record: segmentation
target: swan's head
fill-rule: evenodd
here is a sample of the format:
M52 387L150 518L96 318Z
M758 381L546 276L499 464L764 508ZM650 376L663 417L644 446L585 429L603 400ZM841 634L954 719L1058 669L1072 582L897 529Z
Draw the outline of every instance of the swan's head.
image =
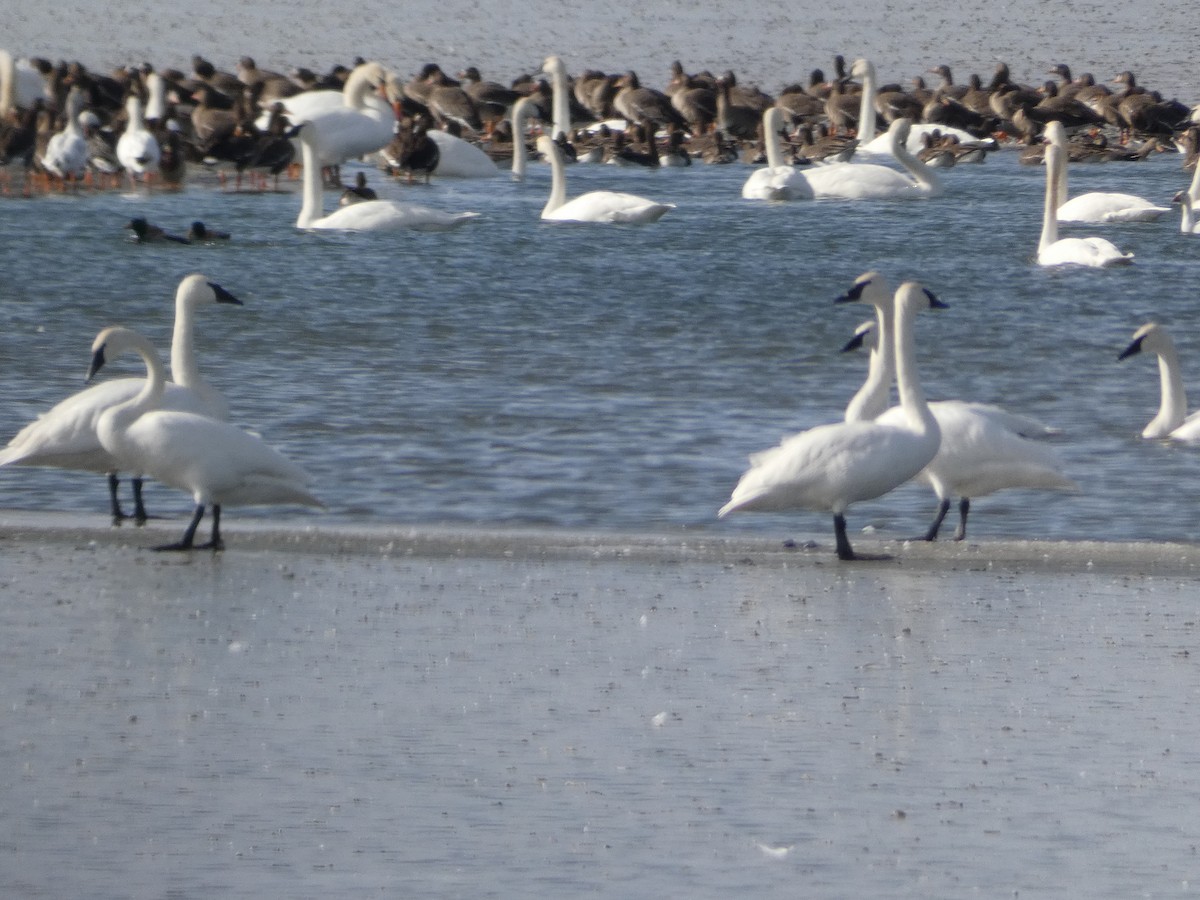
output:
M878 348L878 331L875 320L868 320L859 324L856 328L853 337L840 349L842 353L863 349L873 352Z
M561 153L559 146L552 138L545 134L541 134L537 139L536 147L539 153L548 160L556 159Z
M543 72L552 75L565 75L565 67L561 58L557 56L550 56L544 61L543 68Z
M193 307L202 303L226 303L236 305L243 305L241 301L218 284L210 281L203 274L195 273L184 278L177 287L176 300L177 304L186 304Z
M1130 344L1119 355L1118 362L1144 351L1157 354L1174 348L1173 340L1165 329L1156 323L1147 323L1135 331Z
M1063 124L1057 120L1053 120L1045 125L1043 137L1044 142L1060 146L1066 146L1066 133Z
M948 308L947 304L942 301L931 291L919 283L914 281L903 283L896 293L894 300L897 310L904 309L914 311L919 311L927 309L941 309Z
M153 354L153 348L146 339L130 329L118 326L112 326L101 331L94 340L92 347L92 356L86 380L91 381L104 365L127 352L139 352L146 348Z
M866 78L874 79L875 72L873 64L866 59L860 58L855 60L851 67L849 74L851 78L868 79Z
M869 271L859 276L847 292L835 298L835 303L860 302L879 307L885 307L890 304L892 296L885 279L878 271Z
M907 118L897 118L892 123L889 130L893 146L903 145L907 142L911 128L912 120Z

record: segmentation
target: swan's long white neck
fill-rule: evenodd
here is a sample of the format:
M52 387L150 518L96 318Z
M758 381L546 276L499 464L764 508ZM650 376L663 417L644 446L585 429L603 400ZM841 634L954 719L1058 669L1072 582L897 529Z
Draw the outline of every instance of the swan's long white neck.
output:
M160 120L165 117L167 108L166 101L166 91L164 79L158 72L151 72L146 77L146 81L148 92L147 106L145 112L145 117L149 119L156 119Z
M910 282L902 285L895 297L895 333L896 375L900 403L910 427L919 433L940 437L940 431L936 420L928 406L917 372L914 326L919 303L925 301L920 286Z
M550 196L542 212L542 216L549 215L564 205L566 201L566 179L565 168L559 146L552 140L545 140L538 143L545 148L551 166L552 178L552 184Z
M872 421L889 408L892 383L895 377L894 314L890 295L885 303L876 305L875 345L871 349L867 377L862 386L848 404L844 417L846 421Z
M545 68L551 76L552 92L552 129L551 138L556 139L561 135L569 135L570 112L567 80L565 68L560 58L552 57Z
M371 78L377 72L373 66L364 64L355 68L348 77L343 87L343 105L349 108L362 111L366 108L365 98L372 87Z
M1042 230L1039 245L1039 253L1058 241L1057 209L1058 205L1058 181L1062 164L1062 149L1052 143L1047 146L1045 151L1046 181Z
M7 51L0 50L0 116L6 116L15 108L16 74L15 61Z
M765 148L767 167L773 169L784 165L783 156L780 138L781 112L778 107L773 106L765 110L763 118L763 136Z
M1166 437L1182 423L1186 416L1187 400L1178 357L1174 344L1167 335L1163 335L1160 346L1156 349L1160 378L1160 406L1158 414L1147 425L1143 432L1143 438L1159 438Z
M126 107L128 118L128 123L127 128L131 131L145 131L141 101L136 95L132 95L127 100Z
M891 130L891 149L894 156L901 165L914 179L918 185L931 192L940 190L941 182L929 167L907 149L907 143L904 138L907 134L906 129L897 129L894 124Z
M323 202L322 168L310 133L311 125L306 125L301 128L299 138L301 147L302 165L302 207L296 223L297 228L307 228L324 216Z
M875 104L876 85L875 80L875 70L873 64L868 61L864 61L859 115L858 136L861 143L865 145L874 138L877 125L877 114Z
M1050 138L1052 144L1060 150L1060 157L1056 182L1056 189L1055 208L1061 207L1067 200L1069 196L1068 176L1069 162L1069 152L1067 146L1066 132L1060 122L1053 121L1046 127L1046 133Z
M1180 196L1181 212L1181 232L1189 234L1194 233L1196 229L1196 223L1194 213L1194 205L1200 201L1200 163L1196 167L1188 189Z
M531 101L522 97L512 108L511 117L513 132L513 146L512 177L514 181L522 181L525 176L527 161L527 153L525 143L525 132L526 122L531 106Z
M98 423L98 428L105 428L119 440L129 426L145 413L160 408L165 387L165 375L163 367L154 348L145 338L133 333L127 333L126 347L135 351L142 359L146 367L147 375L144 386L137 395L111 408L104 413Z

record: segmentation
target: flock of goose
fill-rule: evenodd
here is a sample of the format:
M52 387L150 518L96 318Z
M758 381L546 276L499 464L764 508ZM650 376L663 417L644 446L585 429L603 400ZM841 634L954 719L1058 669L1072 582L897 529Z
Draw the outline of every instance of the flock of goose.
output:
M241 87L228 109L217 95L231 83L199 57L191 80L143 67L119 90L81 68L17 64L0 53L0 160L66 185L83 180L106 144L129 179L153 179L170 158L281 172L299 154L304 190L297 228L361 231L407 228L438 231L459 228L478 215L371 197L362 183L352 202L325 213L326 175L347 161L374 156L388 170L495 176L497 149L507 144L514 178L523 178L532 145L552 169L551 192L540 218L552 222L654 223L674 206L619 191L593 191L568 199L566 173L571 161L592 158L633 165L665 165L681 147L688 158L728 161L748 149L766 157L741 190L746 200L922 200L945 190L936 170L973 154L977 161L1015 134L1032 146L1046 170L1039 266L1130 264L1132 257L1101 237L1060 237L1061 224L1154 221L1170 209L1124 192L1068 196L1067 161L1116 140L1135 157L1148 145L1196 151L1200 115L1139 88L1127 72L1119 94L1055 67L1060 79L1033 92L1012 83L1004 66L986 91L977 77L960 91L944 66L937 90L877 85L873 64L861 59L827 83L821 73L773 98L738 85L730 73L716 80L685 74L677 63L666 93L643 87L636 77L587 72L571 80L560 57L548 57L542 69L548 80L502 90L473 74L456 83L435 66L403 85L379 63L363 62L322 83L264 73L244 58L234 79ZM960 502L959 540L964 536L970 500L1008 487L1075 489L1052 450L1035 439L1052 432L1045 424L994 406L960 401L926 402L916 369L915 314L944 304L915 281L892 292L878 272L862 275L842 299L872 305L876 319L860 328L857 342L871 348L867 379L840 422L809 429L754 457L719 516L736 511L810 509L833 514L838 558L857 558L846 535L845 512L852 503L881 496L916 477L932 487L939 509L924 538L934 540L955 496ZM199 375L190 340L196 307L238 301L202 275L190 275L178 287L170 382L150 342L126 328L107 328L94 339L91 375L123 353L140 355L147 377L101 382L63 401L21 431L0 454L0 465L44 465L107 474L114 522L126 518L117 495L118 471L133 473L135 520L145 522L140 480L147 475L192 495L196 510L181 540L158 549L191 549L205 509L211 509L213 535L202 547L219 548L222 505L287 503L320 505L302 471L255 436L228 423L226 403ZM1141 328L1122 358L1143 350L1157 354L1162 374L1162 407L1144 437L1193 440L1200 428L1187 410L1173 344L1163 328L1152 324ZM1183 232L1199 233L1192 208L1200 199L1200 167L1178 197ZM641 159L621 155L635 131L647 148ZM31 124L45 140L23 151L21 129ZM827 153L809 135L817 125L826 130ZM63 110L57 131L44 126L54 109ZM899 405L889 408L892 383L898 388ZM189 104L186 129L177 123Z

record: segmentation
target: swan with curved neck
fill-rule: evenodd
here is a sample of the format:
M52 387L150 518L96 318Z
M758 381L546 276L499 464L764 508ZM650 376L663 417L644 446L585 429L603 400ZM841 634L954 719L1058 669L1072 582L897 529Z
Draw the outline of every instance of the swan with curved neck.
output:
M339 208L328 215L324 215L324 190L316 140L311 125L305 123L299 131L302 155L303 201L295 227L302 229L350 231L377 231L403 229L427 231L446 231L460 227L479 215L473 212L450 213L420 205L381 199L364 201Z
M1155 323L1149 323L1140 327L1134 334L1130 343L1117 359L1123 360L1142 352L1151 352L1157 356L1160 379L1160 404L1158 412L1142 431L1142 437L1149 439L1167 439L1187 442L1200 440L1200 414L1187 415L1187 401L1178 354L1174 342L1164 327Z
M799 508L833 513L838 559L849 560L857 558L846 535L845 511L852 503L882 496L917 475L935 457L940 441L940 429L926 402L917 371L915 355L914 319L920 310L945 306L930 292L915 282L906 282L894 295L896 372L902 413L897 424L883 424L871 421L840 422L816 427L784 440L779 446L751 457L751 468L742 476L729 501L717 514L721 517L738 510L786 511Z
M157 480L191 494L196 505L193 516L180 542L155 548L161 550L193 550L195 531L207 507L212 507L212 533L210 541L197 549L223 549L219 529L221 508L226 505L260 505L293 504L318 506L322 505L307 489L308 475L256 436L220 421L191 413L162 409L165 385L163 368L152 345L144 337L128 329L113 326L102 331L93 343L89 379L108 363L125 353L137 353L146 365L147 377L137 395L105 410L98 420L97 431L101 444L123 466L145 472Z
M755 170L743 185L742 197L746 199L777 201L813 199L813 190L799 169L784 162L780 136L783 123L782 110L778 107L770 107L763 113L763 137L767 161L766 167Z
M1092 267L1105 267L1132 263L1133 253L1124 253L1108 240L1096 237L1080 238L1059 238L1057 217L1061 170L1065 163L1065 151L1052 143L1047 145L1045 152L1046 182L1043 209L1043 223L1037 255L1037 263L1043 266L1076 265Z
M320 166L335 166L381 149L389 144L393 137L396 118L392 107L376 92L387 84L389 74L379 62L366 62L357 66L348 77L341 91L321 90L305 92L280 100L289 119L295 126L305 122L313 127L312 138Z
M534 101L524 96L514 104L511 111L513 154L511 171L513 181L523 181L526 173L528 152L525 143L527 120L533 116L535 109Z
M1159 206L1139 196L1115 192L1089 192L1069 199L1068 183L1069 155L1065 128L1060 121L1051 121L1045 126L1044 135L1046 141L1061 149L1062 161L1059 171L1056 199L1058 204L1056 218L1059 223L1103 223L1153 221L1169 211L1169 207Z
M934 491L938 501L935 517L922 539L935 541L953 498L959 497L959 523L953 539L964 540L971 501L1007 488L1075 490L1079 487L1063 473L1061 462L1051 448L1028 439L1053 433L1053 429L1030 417L1013 413L994 405L954 400L931 401L928 406L937 420L942 437L936 456L916 478ZM876 307L876 322L858 328L855 339L844 349L865 346L871 349L866 382L847 407L846 421L870 418L884 425L901 421L901 408L880 409L887 405L894 364L889 348L893 317L888 304L882 301L887 288L878 272L869 272L860 277L842 300L856 300Z
M944 189L942 183L932 170L912 154L906 147L911 121L900 117L892 123L887 134L892 154L909 175L902 173L887 166L869 163L839 163L816 167L802 172L816 199L921 199L940 196Z
M142 378L120 378L96 384L65 399L21 430L0 454L0 465L38 466L95 472L108 475L112 515L116 524L128 517L121 509L117 494L119 464L101 444L96 429L99 417L109 407L134 397L143 387ZM181 281L175 294L175 317L171 351L171 371L174 382L165 384L163 407L221 419L228 418L228 405L224 397L201 377L194 348L194 318L197 307L209 303L242 304L237 298L201 274L191 274ZM135 472L133 483L136 521L145 522L146 514L142 498L140 473Z
M673 204L663 204L632 194L605 190L588 192L568 201L566 197L566 173L561 149L553 139L544 134L538 137L537 150L550 161L552 172L552 186L550 196L541 214L541 218L548 221L641 224L655 222L673 208Z

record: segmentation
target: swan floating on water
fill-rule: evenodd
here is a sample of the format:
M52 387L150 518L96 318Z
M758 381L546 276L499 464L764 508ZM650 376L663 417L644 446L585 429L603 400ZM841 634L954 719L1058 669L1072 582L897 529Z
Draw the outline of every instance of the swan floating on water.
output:
M1160 407L1158 412L1142 431L1142 437L1150 439L1166 439L1185 442L1200 441L1200 412L1187 415L1187 399L1181 373L1180 363L1174 342L1164 327L1155 323L1149 323L1140 327L1134 334L1131 342L1119 356L1120 361L1144 351L1154 353L1157 357L1160 376Z
M838 559L849 560L857 558L846 535L845 512L853 502L880 497L916 476L934 459L940 442L940 429L926 402L917 373L915 356L914 319L919 310L946 306L917 282L906 282L894 296L896 373L903 416L897 424L883 424L871 421L841 422L819 426L785 439L779 446L751 456L751 468L741 477L729 502L718 511L720 517L739 510L785 511L799 508L833 513Z
M1172 201L1181 204L1181 220L1180 231L1185 234L1200 234L1200 222L1197 222L1194 212L1194 205L1200 201L1200 165L1196 165L1190 186L1186 190L1178 192L1174 197Z
M541 219L551 221L639 224L655 222L673 208L673 204L660 203L628 193L602 190L588 192L568 201L566 197L566 173L561 149L553 139L543 134L537 139L537 148L550 162L552 170L552 187L550 196L541 214Z
M954 496L959 498L959 524L953 539L964 539L971 500L1008 488L1078 490L1078 485L1064 474L1056 452L1028 438L1053 434L1054 430L1032 418L993 405L955 400L930 401L929 406L939 425L942 439L935 457L916 478L930 487L938 498L937 513L922 539L935 541ZM887 405L894 368L890 336L893 317L883 277L875 271L860 276L851 290L839 300L857 300L876 307L876 322L858 326L855 339L844 349L865 346L871 349L866 382L847 407L846 421L871 420L884 424L902 424L904 411L898 407L880 410Z
M162 366L150 341L130 329L111 327L101 331L93 343L89 379L107 363L128 352L138 353L147 367L147 377L135 396L106 409L100 416L95 428L101 444L122 466L148 474L159 481L191 494L196 505L191 521L179 542L154 548L159 550L224 549L219 529L221 508L227 505L273 505L277 504L322 505L307 489L308 478L304 471L258 438L227 423L193 413L161 408L166 384ZM194 545L194 535L206 508L212 506L212 538L204 545Z
M766 155L766 166L754 171L743 185L742 194L743 199L778 201L813 199L814 195L813 189L801 170L784 162L780 138L780 132L783 122L783 112L777 105L767 109L763 115L763 137Z
M815 199L846 199L893 200L922 199L939 196L944 192L942 183L932 170L906 149L906 142L911 124L909 119L898 118L891 125L887 134L892 154L907 172L908 176L887 166L877 164L847 162L818 166L800 171L807 182Z
M1168 207L1156 205L1138 196L1125 193L1107 192L1090 192L1068 199L1068 180L1069 158L1066 132L1062 123L1056 120L1048 123L1044 131L1045 139L1062 150L1062 163L1060 167L1056 198L1058 204L1057 221L1061 223L1104 223L1142 221L1153 221L1169 211Z
M0 453L0 465L35 466L77 470L107 474L114 525L128 518L121 508L117 495L119 466L114 456L103 447L97 433L97 422L104 411L137 395L146 382L141 378L121 378L95 384L63 400L22 429ZM195 356L193 334L195 309L203 303L223 303L241 305L241 301L217 284L209 281L202 274L191 274L181 281L176 292L174 329L171 348L171 371L174 382L165 384L162 408L184 411L217 419L228 418L228 405L224 397L201 377ZM140 524L147 518L142 498L142 473L133 469L134 518Z
M324 191L314 126L305 123L299 130L302 155L303 201L296 227L301 229L355 231L374 231L404 229L424 231L446 231L458 228L480 215L474 212L450 213L420 205L391 200L367 200L341 207L329 214L324 216L323 203Z
M1057 213L1062 168L1065 164L1065 151L1051 142L1045 149L1046 182L1043 212L1043 225L1037 255L1037 263L1042 266L1076 265L1092 267L1105 267L1132 263L1133 253L1124 253L1108 240L1096 237L1080 238L1059 238Z
M308 91L278 100L293 126L312 125L310 136L320 166L337 166L386 147L392 140L396 118L392 106L373 92L387 82L387 72L379 62L365 62L354 68L341 91L325 90ZM265 131L269 123L269 112L259 118L259 127Z

